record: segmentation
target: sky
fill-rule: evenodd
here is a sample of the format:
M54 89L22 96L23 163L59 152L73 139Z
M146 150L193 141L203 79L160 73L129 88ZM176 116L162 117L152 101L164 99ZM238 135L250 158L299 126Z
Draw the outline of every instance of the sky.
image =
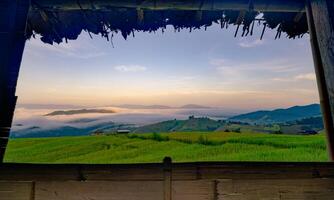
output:
M83 32L77 40L72 40L67 43L51 45L42 43L38 38L27 41L20 73L17 92L20 104L66 104L92 106L102 106L124 104L140 104L149 105L154 104L176 106L187 104L196 104L242 110L270 109L315 103L319 102L308 35L296 40L284 38L274 40L276 32L267 30L263 40L259 40L262 28L258 27L255 35L244 38L240 37L234 38L235 27L222 30L218 24L203 30L182 30L176 34L171 26L162 34L161 32L153 33L136 32L134 38L130 37L125 41L119 33L113 39L113 44L95 34L92 40L87 33Z

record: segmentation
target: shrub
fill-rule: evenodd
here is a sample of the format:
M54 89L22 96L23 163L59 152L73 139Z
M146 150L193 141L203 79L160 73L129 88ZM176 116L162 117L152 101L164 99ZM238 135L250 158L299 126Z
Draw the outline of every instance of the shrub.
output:
M205 145L208 145L210 143L206 135L204 138L203 135L200 135L197 141L197 143Z
M135 134L129 134L126 136L130 139L134 139L139 138L139 136Z
M167 136L162 136L162 135L157 133L153 133L152 136L151 140L152 138L152 140L161 142L162 141L169 141L169 137Z
M241 133L241 128L240 127L233 130L233 131L237 133Z

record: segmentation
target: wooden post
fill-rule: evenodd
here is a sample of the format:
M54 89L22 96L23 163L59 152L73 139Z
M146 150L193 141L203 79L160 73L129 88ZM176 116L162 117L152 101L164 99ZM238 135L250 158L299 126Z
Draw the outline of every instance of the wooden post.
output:
M334 1L330 0L309 0L306 6L310 36L317 80L324 123L326 131L329 155L332 162L334 160L334 87Z
M0 5L0 162L2 162L8 140L10 129L12 123L13 115L16 103L17 97L15 96L17 80L24 47L26 38L25 37L25 33L26 23L30 2L29 0L1 0Z
M164 200L172 200L172 159L169 157L165 157L163 161L164 169L163 167L164 173Z

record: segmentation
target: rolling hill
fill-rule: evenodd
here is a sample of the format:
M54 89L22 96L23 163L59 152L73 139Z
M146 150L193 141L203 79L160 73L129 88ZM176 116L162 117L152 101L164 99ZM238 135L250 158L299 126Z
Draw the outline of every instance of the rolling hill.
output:
M320 105L318 104L310 104L312 105L300 106L296 106L285 109L278 109L270 111L258 111L239 115L232 117L227 120L231 121L244 122L254 124L262 124L281 123L298 120L306 118L321 116Z
M213 131L217 129L223 125L223 121L218 121L207 118L201 118L189 117L189 119L187 120L171 120L157 123L144 126L140 127L135 130L134 129L134 133L148 133L157 132L155 133L164 132L187 131Z

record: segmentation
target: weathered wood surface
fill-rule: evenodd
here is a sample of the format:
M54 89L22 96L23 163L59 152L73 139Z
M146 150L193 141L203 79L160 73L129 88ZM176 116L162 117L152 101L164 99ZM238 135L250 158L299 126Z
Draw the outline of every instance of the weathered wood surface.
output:
M88 0L35 0L34 2L40 7L58 9L66 10L89 9L106 9L111 7L115 7L134 8L143 9L162 10L171 9L194 10L248 10L251 8L258 11L264 11L271 12L269 11L280 12L295 12L304 11L305 7L305 0L252 0L254 1L246 0L212 0L208 1L196 0L140 0L96 0L92 1Z
M231 200L252 200L267 199L274 200L287 199L291 200L300 199L314 199L329 200L333 199L334 195L334 179L292 179L287 176L287 179L281 180L258 179L256 180L252 179L240 180L220 180L217 187L218 195L218 199Z
M163 200L163 185L162 181L109 181L111 182L103 181L89 181L85 182L36 182L35 189L35 200L61 200L65 199L72 200L138 200Z
M30 5L28 0L1 0L0 3L0 164L2 161L3 157L8 140L10 128L12 123L13 115L17 98L15 95L17 80L24 47L26 38L25 37L26 24L29 7Z
M164 180L164 166L162 163L150 164L126 164L104 165L75 164L71 165L67 164L16 164L4 163L0 165L0 180L17 181L29 181L33 180L40 181L130 181L150 180L151 181L160 181ZM201 162L199 163L173 163L171 170L171 175L173 180L203 180L226 179L262 179L269 178L274 179L299 178L305 179L312 178L334 178L334 163L330 162L318 163L297 163L271 162Z
M274 163L222 162L218 163L211 162L207 163L180 163L172 164L169 172L171 177L170 184L171 193L170 199L175 200L239 200L248 199L252 200L265 199L277 200L282 199L321 199L328 200L334 198L334 163ZM108 199L115 200L164 200L169 197L165 195L169 187L166 188L166 181L169 175L166 176L166 165L162 164L105 165L41 165L19 164L1 164L0 169L0 200L22 199L37 200L49 199L54 200L81 200L85 199L104 200Z
M8 181L8 182L0 180L0 200L31 200L33 196L32 190L33 188L33 182L12 182Z
M314 17L312 12L312 8L310 3L308 0L306 7L306 11L311 44L312 52L317 83L320 100L321 109L323 117L323 121L327 137L328 150L330 159L334 161L334 143L331 141L334 141L334 125L333 116L331 110L331 103L330 103L328 90L324 68L322 61L320 47L317 38L317 32L315 26Z
M316 54L314 61L317 62L316 71L320 68L320 72L317 72L318 86L320 81L322 81L320 85L322 91L320 91L320 96L324 93L322 101L324 105L323 112L325 120L325 124L327 131L327 135L328 147L330 154L331 159L334 160L334 92L334 1L330 0L309 0L310 2L308 17L314 23L309 23L311 33L312 38L314 43L317 43L311 47L313 47L313 53ZM325 78L325 81L321 80ZM320 51L319 53L316 51Z
M172 200L172 162L170 157L166 157L163 161L163 170L164 178L163 176L164 182L164 187L163 191L164 195L163 199L166 200Z

